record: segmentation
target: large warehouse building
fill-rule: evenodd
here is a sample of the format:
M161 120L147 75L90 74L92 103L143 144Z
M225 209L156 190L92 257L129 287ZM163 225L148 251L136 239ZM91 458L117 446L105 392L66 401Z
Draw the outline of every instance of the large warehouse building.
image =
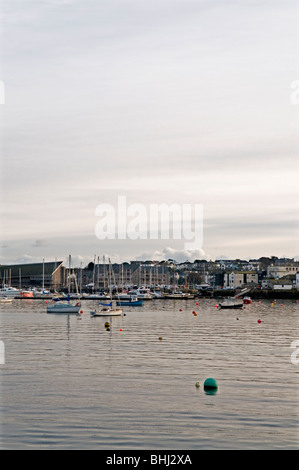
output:
M64 269L62 265L63 261L56 261L54 262L49 262L28 264L8 265L0 265L0 287L6 285L18 288L23 288L37 286L55 289L59 289L63 285L64 277Z

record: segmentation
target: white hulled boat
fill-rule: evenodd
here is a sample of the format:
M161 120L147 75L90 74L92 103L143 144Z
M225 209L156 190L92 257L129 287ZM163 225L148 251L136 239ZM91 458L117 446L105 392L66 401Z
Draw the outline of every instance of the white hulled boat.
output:
M123 313L123 309L119 309L119 308L114 309L113 307L108 306L98 311L95 310L90 312L90 316L93 317L104 317L121 316Z
M0 303L11 303L13 300L13 298L4 297L0 297Z
M78 303L74 305L67 302L58 302L51 305L47 306L47 313L64 314L79 314L80 309L82 304Z
M4 287L0 289L0 296L3 297L14 297L19 296L21 292L20 290L13 287Z
M144 288L137 288L139 289L129 291L129 296L136 296L138 300L152 300L153 297L152 296L150 292L150 289Z
M90 316L93 317L106 317L121 316L123 313L123 309L119 308L115 308L113 307L113 303L112 300L110 304L106 304L100 303L103 307L102 309L98 311L96 310L90 311ZM110 258L109 259L109 274L108 272L110 289L109 295L110 293L110 298L112 298L112 286L111 282L113 279L115 284L116 284Z

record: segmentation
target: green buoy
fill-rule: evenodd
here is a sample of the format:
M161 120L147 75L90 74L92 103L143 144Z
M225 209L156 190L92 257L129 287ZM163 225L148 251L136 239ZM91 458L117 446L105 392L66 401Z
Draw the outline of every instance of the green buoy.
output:
M204 390L211 391L216 391L218 389L218 385L215 379L213 378L209 378L205 380L204 385Z

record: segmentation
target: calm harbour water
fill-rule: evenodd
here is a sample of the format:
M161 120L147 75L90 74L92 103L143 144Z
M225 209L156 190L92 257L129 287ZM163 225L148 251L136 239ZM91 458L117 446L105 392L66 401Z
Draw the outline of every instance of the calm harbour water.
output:
M199 300L197 307L195 301L156 301L145 303L143 308L127 309L125 318L112 318L110 332L104 328L105 318L90 318L89 311L95 304L90 301L82 302L83 315L79 319L75 316L46 314L45 301L31 300L16 300L10 305L0 304L0 339L5 343L5 364L0 366L0 449L105 449L109 450L142 449L282 449L299 448L298 366L291 363L291 342L299 339L298 326L299 303L288 301L278 302L272 308L269 301L255 302L241 311L216 310L214 300ZM213 376L220 386L216 395L206 395L203 389L203 381ZM198 380L202 386L198 389L194 386ZM198 312L198 317L191 314L194 309Z

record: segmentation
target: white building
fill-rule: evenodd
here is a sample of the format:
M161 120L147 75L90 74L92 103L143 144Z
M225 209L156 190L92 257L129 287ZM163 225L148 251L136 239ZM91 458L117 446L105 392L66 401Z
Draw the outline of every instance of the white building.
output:
M224 276L224 288L229 288L233 289L240 288L245 286L249 287L252 285L257 285L258 283L258 274L257 272L249 271L240 271L242 272L237 272L225 273Z
M291 265L273 266L269 266L267 269L267 277L271 279L277 279L281 278L290 274L296 274L299 269L298 263L294 264L296 265Z

